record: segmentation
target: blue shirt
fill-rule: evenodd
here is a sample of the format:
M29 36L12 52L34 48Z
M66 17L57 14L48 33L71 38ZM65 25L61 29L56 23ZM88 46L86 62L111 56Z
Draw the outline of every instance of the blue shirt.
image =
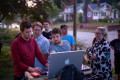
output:
M67 51L71 51L71 47L68 41L64 40L63 39L63 44L64 45L60 46L54 43L51 45L50 46L50 51L60 52Z
M75 41L73 36L69 34L68 33L66 37L62 37L62 40L67 40L70 44L71 45L75 45Z
M38 45L40 49L41 50L45 53L49 53L49 48L50 44L48 39L46 38L41 34L36 40ZM35 56L35 65L33 66L37 67L41 67L39 68L43 69L45 68L39 61Z

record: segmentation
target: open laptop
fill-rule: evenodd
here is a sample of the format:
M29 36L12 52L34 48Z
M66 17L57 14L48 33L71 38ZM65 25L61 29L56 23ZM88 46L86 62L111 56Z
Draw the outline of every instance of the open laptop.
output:
M48 77L49 79L53 78L57 77L56 76L61 70L63 68L67 65L74 64L76 68L77 67L81 72L81 68L83 61L84 51L82 50L78 50L80 51L70 51L62 52L58 52L51 54L50 55L49 66Z

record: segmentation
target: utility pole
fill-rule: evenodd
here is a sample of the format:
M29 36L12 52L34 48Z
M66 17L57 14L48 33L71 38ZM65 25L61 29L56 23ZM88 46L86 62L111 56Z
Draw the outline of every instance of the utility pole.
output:
M74 0L74 17L73 30L73 35L76 43L76 20L77 14L76 16L77 11L76 6L77 8L76 3L77 5L77 0Z

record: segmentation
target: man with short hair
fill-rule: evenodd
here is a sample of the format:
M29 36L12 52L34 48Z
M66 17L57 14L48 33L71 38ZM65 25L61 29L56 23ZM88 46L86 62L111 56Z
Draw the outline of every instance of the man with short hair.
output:
M71 47L68 41L64 40L61 40L62 36L61 36L62 34L61 30L59 28L55 28L51 31L52 37L52 38L54 42L51 46L50 44L50 53L59 52L67 51L71 51Z
M117 29L118 35L118 39L115 39L110 42L110 44L112 48L114 51L114 55L115 59L114 57L115 69L115 74L118 74L118 80L120 80L120 28L118 31Z
M72 48L72 50L75 50L75 41L73 36L67 33L69 32L66 30L68 30L68 26L66 25L62 25L60 26L62 33L62 40L67 40L70 44Z
M12 59L14 63L14 80L22 80L22 79L24 76L24 72L26 71L30 71L41 72L41 68L35 67L34 66L35 56L37 56L37 57L42 64L47 67L49 66L49 65L42 54L41 53L36 41L34 40L36 39L31 38L31 34L32 30L30 22L26 21L22 21L22 24L21 22L20 27L21 35L12 42L11 47L11 51Z
M33 33L34 37L35 38L40 49L46 60L47 60L49 53L49 47L50 45L49 40L42 35L42 24L39 22L35 22L32 26ZM43 69L46 69L46 67L45 67L41 64L37 58L35 58L35 67L39 67Z
M45 30L45 31L42 32L43 36L47 38L51 44L53 43L52 38L51 32L50 29L50 22L48 21L44 21L43 26Z

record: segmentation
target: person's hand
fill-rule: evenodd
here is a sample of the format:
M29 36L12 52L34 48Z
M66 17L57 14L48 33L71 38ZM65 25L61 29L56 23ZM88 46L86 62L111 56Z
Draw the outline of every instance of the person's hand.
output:
M49 64L47 63L44 65L49 68Z
M91 57L93 59L97 59L96 56L95 52Z
M41 68L37 67L34 68L30 67L29 66L28 71L37 72L41 72L43 70Z
M87 55L85 55L84 58L87 64L91 63L90 62L90 61L87 57Z

